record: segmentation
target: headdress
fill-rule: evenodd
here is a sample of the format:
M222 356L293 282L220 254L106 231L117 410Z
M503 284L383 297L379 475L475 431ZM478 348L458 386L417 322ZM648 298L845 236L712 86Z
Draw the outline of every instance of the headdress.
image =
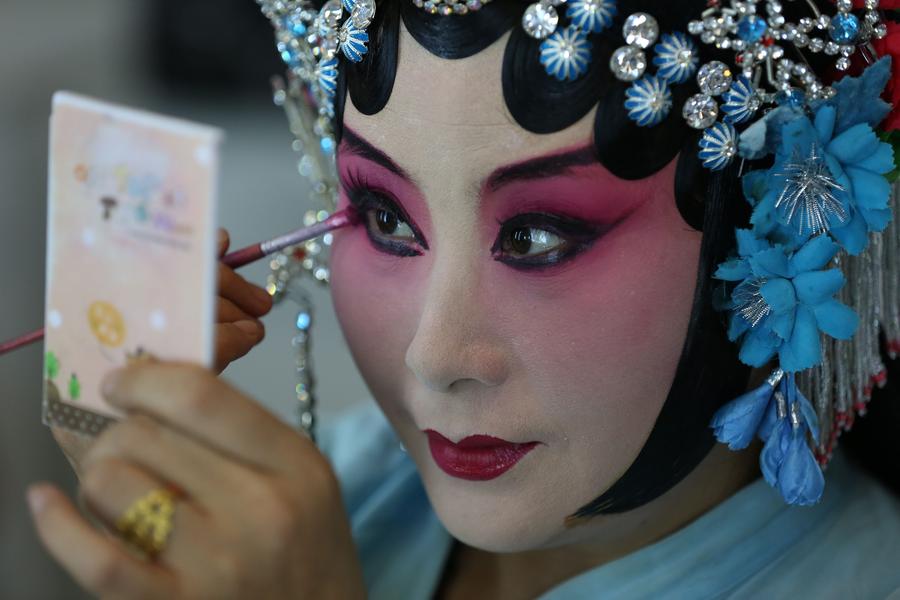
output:
M840 0L830 3L807 0L714 0L681 31L662 31L655 17L645 12L621 14L617 0L540 0L522 8L521 26L526 34L541 41L539 60L548 77L563 81L582 78L592 62L592 35L612 35L619 46L608 61L612 76L628 84L623 107L637 127L655 127L675 111L698 133L698 156L705 169L719 171L739 160L744 197L752 208L751 222L735 231L736 251L713 275L722 282L712 300L725 317L728 339L740 345L739 359L748 366L763 367L775 359L777 366L763 385L724 405L710 423L718 439L733 449L744 449L757 437L765 443L759 460L765 478L790 504L810 504L819 500L824 483L821 469L828 463L837 437L864 410L874 387L886 383L879 336L884 334L890 359L900 354L900 227L891 216L896 203L893 133L880 131L892 106L880 98L891 78L891 58L878 55L894 25L885 11L898 3L886 0ZM341 68L365 59L370 41L367 31L377 9L375 0L328 0L318 9L310 0L257 0L275 28L278 49L288 68L288 77L276 85L276 102L287 110L303 172L326 207L334 208L336 196L334 105ZM491 0L409 0L423 10L452 19L479 10ZM316 259L321 247L299 249L301 264L321 281L327 280L327 268ZM288 255L276 261L270 292L280 294L290 278ZM673 88L686 87L688 99L676 106ZM702 60L704 45L714 50L715 60ZM311 219L328 217L327 210Z

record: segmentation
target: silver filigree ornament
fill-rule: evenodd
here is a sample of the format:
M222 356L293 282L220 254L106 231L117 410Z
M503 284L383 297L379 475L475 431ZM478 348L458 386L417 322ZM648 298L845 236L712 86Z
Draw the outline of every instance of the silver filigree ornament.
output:
M849 218L842 203L835 193L845 191L844 187L835 180L816 144L813 144L808 155L804 157L795 149L792 159L784 165L784 170L776 174L776 178L783 179L783 188L775 204L785 224L796 226L800 235L810 234L814 235L828 231L834 222L839 226L846 223Z
M263 11L271 20L275 29L276 42L288 67L287 79L273 79L275 103L284 108L294 137L293 148L299 154L298 171L310 183L309 202L327 208L309 211L303 221L307 225L326 220L335 208L339 189L335 158L335 141L333 129L334 108L333 103L339 66L338 30L345 10L337 0L329 0L317 12L309 2L277 2L260 0ZM297 333L292 342L296 356L296 396L298 428L315 440L314 395L309 340L309 329L312 323L312 312L299 280L308 279L325 285L329 278L327 256L333 235L328 235L286 249L272 258L266 289L277 303L288 297L299 305L297 316ZM362 25L373 15L366 0L356 0L347 21L353 26Z

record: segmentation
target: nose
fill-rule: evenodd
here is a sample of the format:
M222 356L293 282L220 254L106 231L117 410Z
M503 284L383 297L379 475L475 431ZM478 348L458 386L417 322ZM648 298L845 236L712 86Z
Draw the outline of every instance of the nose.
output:
M476 269L457 266L433 271L418 325L405 357L406 364L420 382L433 391L447 393L464 386L465 382L491 387L501 385L508 376L508 357L501 338L492 326L492 303L487 301Z

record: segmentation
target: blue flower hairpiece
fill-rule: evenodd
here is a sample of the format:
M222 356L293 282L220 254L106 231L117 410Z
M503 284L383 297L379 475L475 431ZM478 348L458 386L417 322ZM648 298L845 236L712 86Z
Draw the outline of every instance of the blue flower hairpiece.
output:
M760 462L766 479L793 505L816 502L824 484L809 443L815 444L819 460L826 462L837 433L865 403L873 383L865 377L876 372L878 386L885 381L877 340L882 326L896 349L900 347L900 304L900 284L883 285L884 274L900 279L900 226L892 222L893 194L888 176L895 168L893 149L875 132L891 107L879 97L892 74L888 57L874 62L859 75L827 85L810 66L829 56L836 71L847 71L855 54L872 63L869 42L887 35L878 0L859 3L837 0L826 14L817 3L805 3L811 14L798 20L783 12L783 2L724 0L713 2L682 31L661 31L658 20L644 11L620 16L618 0L535 0L522 13L522 30L536 40L540 62L548 76L564 82L577 79L589 72L596 35L620 36L622 44L609 55L611 75L624 84L624 108L636 127L653 127L680 115L696 131L698 157L705 168L717 172L740 160L744 198L753 207L750 223L736 229L736 253L717 267L716 309L727 313L727 338L739 344L738 359L757 368L775 361L777 378L725 405L711 422L717 437L734 449L746 447L755 436L765 442ZM313 179L313 193L334 200L338 187L334 164L335 95L341 64L366 60L371 42L367 30L375 14L376 0L326 0L318 9L312 2L258 1L276 29L277 47L292 75L275 96L286 109L303 155L300 168ZM430 13L453 18L479 10L491 0L409 0ZM815 410L799 389L802 385L818 393ZM716 49L715 60L702 62L702 46ZM767 160L764 168L750 161Z

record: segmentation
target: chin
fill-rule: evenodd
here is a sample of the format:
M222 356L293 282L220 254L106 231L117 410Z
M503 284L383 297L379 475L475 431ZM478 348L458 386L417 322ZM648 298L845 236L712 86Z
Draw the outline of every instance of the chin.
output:
M530 484L526 478L515 478L516 473L510 472L496 480L484 482L466 481L452 477L443 472L434 464L425 446L425 454L413 457L417 463L428 498L437 516L451 535L465 544L488 552L515 553L553 546L565 532L564 520L568 513L555 508L556 494L545 486Z
M457 496L457 499L451 502L443 502L438 498L432 499L432 504L438 517L452 536L466 545L489 552L502 553L517 553L547 547L560 532L562 520L556 515L541 514L537 511L527 510L523 507L510 505L506 502L488 502L472 499L468 505L463 504L465 498Z

